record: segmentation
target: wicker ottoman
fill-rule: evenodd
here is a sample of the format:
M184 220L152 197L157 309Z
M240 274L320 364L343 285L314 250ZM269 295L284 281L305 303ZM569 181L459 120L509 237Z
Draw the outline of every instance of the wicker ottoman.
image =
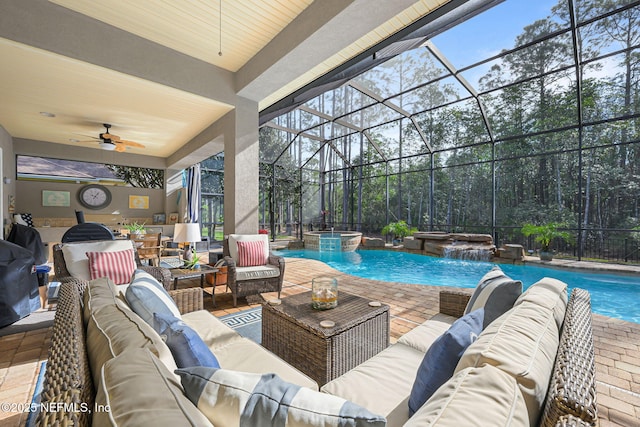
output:
M311 306L311 291L283 298L280 305L272 305L265 303L262 310L262 345L312 378L321 386L370 358L387 347L389 343L389 307L383 304L379 306L369 306L369 300L343 292L339 292L338 307L323 311L314 310ZM332 321L336 325L328 328L320 327L321 321Z

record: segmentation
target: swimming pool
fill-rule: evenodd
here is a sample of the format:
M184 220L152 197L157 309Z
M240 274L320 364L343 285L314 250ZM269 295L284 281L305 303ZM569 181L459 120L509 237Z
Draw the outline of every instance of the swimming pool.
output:
M295 257L319 260L344 273L375 280L400 282L405 283L474 288L485 273L495 265L488 262L468 261L427 256L396 251L374 250L350 252L323 252L300 250L284 250L277 252L286 257ZM569 288L578 287L588 290L591 295L593 312L600 314L633 322L640 323L640 282L640 277L608 274L577 272L573 270L560 270L531 265L522 265L500 264L504 272L514 279L522 281L525 289L544 277L553 277L568 284Z

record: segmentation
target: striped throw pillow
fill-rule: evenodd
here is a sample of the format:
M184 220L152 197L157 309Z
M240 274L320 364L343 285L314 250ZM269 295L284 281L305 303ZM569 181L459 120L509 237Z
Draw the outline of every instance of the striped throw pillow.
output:
M522 293L523 286L521 281L510 279L498 266L494 266L489 272L485 274L476 287L466 307L464 314L468 314L480 308L484 308L484 328L507 311L511 309L517 299Z
M128 250L109 252L85 252L89 262L90 279L92 280L103 277L108 277L117 285L129 283L132 275L136 268L135 257L133 249L126 249Z
M238 267L258 266L265 265L266 261L264 254L264 241L237 241L238 259Z
M158 313L180 319L181 314L173 299L160 283L150 274L142 270L135 270L130 283L125 292L125 298L131 309L147 323L153 327L154 325L154 313Z
M192 367L175 370L180 377L186 395L214 425L247 427L262 426L276 426L281 427L312 426L325 427L329 426L354 427L384 427L387 421L384 417L377 415L358 405L343 398L319 392L284 381L274 373L260 374L205 367Z

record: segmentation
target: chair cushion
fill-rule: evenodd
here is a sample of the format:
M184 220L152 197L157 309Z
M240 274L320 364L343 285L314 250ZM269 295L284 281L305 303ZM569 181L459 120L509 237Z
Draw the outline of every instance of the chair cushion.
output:
M180 312L174 301L161 284L150 274L142 270L135 270L130 283L125 292L125 297L131 309L150 325L154 325L153 313L158 313L178 318L182 318Z
M460 318L442 335L433 343L424 356L415 379L408 402L410 417L433 395L438 388L452 377L457 364L467 347L477 339L483 328L484 309L480 308Z
M246 280L268 278L278 277L280 274L279 268L271 265L267 265L263 266L243 267L236 268L236 281Z
M242 241L260 241L264 242L264 257L266 261L269 255L269 246L268 235L264 235L260 234L251 235L229 234L228 241L229 254L233 259L237 266L239 262L238 253L237 242Z
M260 266L266 264L266 258L264 255L264 242L260 241L237 241L238 261L238 267Z
M432 397L411 417L404 427L424 427L428 426L449 427L460 427L480 425L505 426L529 426L529 422L526 405L515 380L509 375L490 365L477 368L468 368L459 372L436 391Z
M513 307L516 300L522 293L522 282L510 279L498 266L495 266L482 278L476 287L467 305L464 313L465 315L480 308L484 308L485 317L484 324L485 328L498 317Z
M86 252L89 263L90 277L92 280L103 277L108 277L117 285L127 283L131 280L131 276L136 268L134 249L126 249L128 250L109 252Z
M178 368L182 368L196 366L201 366L219 368L220 366L216 358L196 332L187 325L180 319L158 313L154 313L154 328L160 335L170 349Z
M385 419L342 398L321 393L283 381L275 374L257 374L203 367L192 367L178 370L186 396L193 402L214 425L225 426L323 426L337 425L345 427L382 427L386 425Z
M109 411L98 410L93 413L93 425L104 426L209 426L212 425L184 394L178 380L148 349L131 349L125 351L117 357L105 363L104 368L100 371L99 386L96 391L96 403L104 409L108 404Z
M89 268L89 263L86 252L107 252L120 251L129 249L133 249L132 242L127 240L105 240L103 241L80 242L64 243L61 247L66 267L71 276L87 281L91 280Z

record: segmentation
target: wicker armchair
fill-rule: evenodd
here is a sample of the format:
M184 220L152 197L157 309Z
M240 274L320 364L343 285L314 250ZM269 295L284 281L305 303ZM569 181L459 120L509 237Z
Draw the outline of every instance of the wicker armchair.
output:
M62 248L64 244L55 244L53 251L54 269L56 280L62 283L75 283L80 289L84 289L87 281L77 277L75 277L68 271ZM134 248L137 268L144 270L156 278L163 285L166 290L170 290L172 285L171 274L168 269L161 267L142 265L137 252L133 244L131 243L132 248ZM94 241L98 243L102 241ZM132 241L124 241L128 243ZM89 244L93 242L85 242Z
M231 234L225 241L223 251L225 256L224 261L228 267L227 274L227 285L232 292L234 308L237 306L237 298L267 292L278 292L278 297L280 297L284 275L285 263L284 258L270 253L269 248L269 244L267 235L241 235ZM264 253L266 262L262 265L247 267L239 266L238 247L237 242L241 241L260 241L264 242Z

